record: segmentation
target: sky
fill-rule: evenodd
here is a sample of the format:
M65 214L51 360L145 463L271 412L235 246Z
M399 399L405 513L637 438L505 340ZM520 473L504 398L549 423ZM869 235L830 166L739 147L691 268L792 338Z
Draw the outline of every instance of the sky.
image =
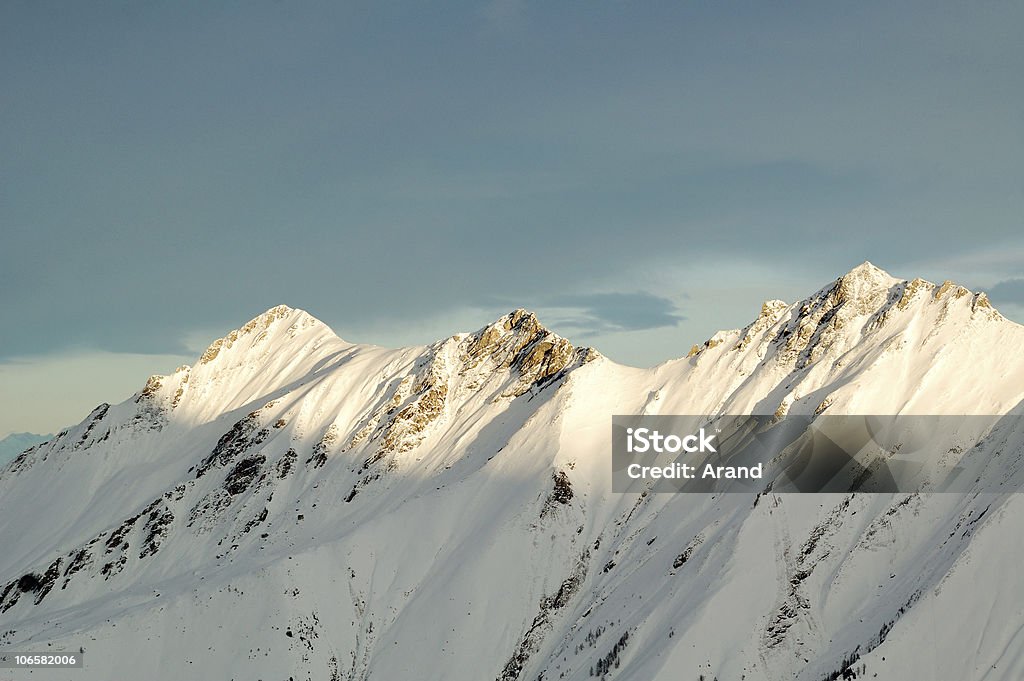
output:
M514 307L534 309L549 328L624 363L645 367L682 354L718 329L741 327L755 317L763 299L800 300L865 259L902 278L951 279L989 294L1006 317L1024 320L1024 8L1021 2L696 3L604 1L581 3L526 2L60 2L8 0L0 5L0 432L50 432L80 420L98 403L124 400L149 376L192 362L209 342L280 302L308 310L348 340L391 346L428 343L456 332L475 330Z

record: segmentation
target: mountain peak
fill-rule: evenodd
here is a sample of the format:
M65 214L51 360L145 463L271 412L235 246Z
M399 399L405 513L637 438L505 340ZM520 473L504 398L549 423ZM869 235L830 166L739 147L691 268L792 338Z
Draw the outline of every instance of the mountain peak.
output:
M498 318L492 323L469 335L469 352L472 357L493 356L501 355L507 359L515 355L528 345L545 338L561 339L544 327L534 313L522 308L518 308Z
M568 367L592 361L600 355L593 350L585 347L576 348L569 341L546 328L539 320L536 314L523 308L517 308L464 338L467 366L475 366L487 358L496 366L515 367L519 373L519 385L510 393L515 395L558 374Z
M265 334L271 327L279 325L283 322L289 322L293 328L308 328L314 326L323 326L323 323L302 310L282 304L273 307L249 321L241 327L214 341L204 352L199 361L200 365L209 363L215 359L221 351L230 348L241 339L250 336L257 336Z
M849 293L854 294L862 293L871 290L886 289L902 281L868 261L864 261L842 276L838 280Z
M809 300L825 298L829 307L848 305L855 313L866 314L875 310L885 301L893 287L903 282L869 262L865 261L837 279L829 286L821 290Z
M854 267L844 276L877 276L879 275L890 276L886 271L878 267L869 261L866 260Z
M533 312L524 308L516 308L498 320L503 323L507 330L524 330L530 333L552 333L540 321L537 315Z
M283 305L278 305L255 317L240 327L213 341L194 365L178 367L171 375L153 375L133 400L147 409L155 423L162 415L183 405L195 416L195 409L211 415L246 403L259 394L266 394L306 375L313 366L350 345L341 339L325 324L303 310Z

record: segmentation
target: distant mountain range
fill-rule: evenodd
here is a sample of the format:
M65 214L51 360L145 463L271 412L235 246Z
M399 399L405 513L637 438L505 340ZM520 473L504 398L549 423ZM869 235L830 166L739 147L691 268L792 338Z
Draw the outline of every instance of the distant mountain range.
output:
M44 435L29 433L13 433L0 440L0 465L6 464L9 461L25 450L29 448L45 441L52 437L52 434Z
M34 679L106 680L146 669L147 679L543 681L589 679L718 681L888 679L1019 681L1024 675L1024 503L1018 494L991 494L984 481L1019 474L1024 457L1024 432L1005 433L968 494L742 494L620 494L611 491L610 439L612 414L1021 414L1024 397L1024 327L1002 318L984 296L951 283L899 280L866 262L796 304L772 301L743 329L719 332L683 357L647 370L621 366L546 329L531 312L515 310L473 333L455 335L428 346L394 349L348 343L304 311L278 306L211 344L195 364L154 378L124 404L98 406L86 419L0 468L0 650L85 651L85 670L34 672Z

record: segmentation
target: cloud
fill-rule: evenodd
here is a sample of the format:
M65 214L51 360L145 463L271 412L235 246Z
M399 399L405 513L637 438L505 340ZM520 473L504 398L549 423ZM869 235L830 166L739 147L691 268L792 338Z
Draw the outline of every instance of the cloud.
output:
M643 292L629 293L611 293L565 294L552 297L544 302L544 307L569 312L565 316L554 320L555 326L581 330L585 336L618 331L634 331L676 326L686 318L678 313L676 305L670 299Z
M988 294L991 299L997 306L1002 303L1013 305L1024 305L1024 278L1016 278L998 282L988 290Z

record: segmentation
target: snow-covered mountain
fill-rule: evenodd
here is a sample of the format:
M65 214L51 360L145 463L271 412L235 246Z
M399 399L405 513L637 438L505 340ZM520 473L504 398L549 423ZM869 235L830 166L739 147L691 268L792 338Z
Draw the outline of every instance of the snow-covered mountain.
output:
M398 350L347 343L306 312L278 306L212 344L195 365L155 378L122 405L100 405L82 422L16 458L0 474L0 650L84 650L85 670L10 671L12 678L101 680L146 672L151 679L368 680L747 680L864 678L1017 681L1024 677L1024 582L1016 573L1024 554L1024 504L1018 494L989 494L981 481L967 494L619 494L611 492L610 429L612 414L1021 414L1024 397L1024 328L1003 318L982 295L947 282L900 281L866 262L799 303L766 302L758 318L744 329L720 332L684 357L647 370L625 367L546 330L532 313L517 309L474 333ZM1006 427L988 472L1016 471L1024 455L1024 431Z
M13 433L0 440L0 465L5 464L26 449L46 441L53 436L52 434L44 435L25 432L21 433Z

